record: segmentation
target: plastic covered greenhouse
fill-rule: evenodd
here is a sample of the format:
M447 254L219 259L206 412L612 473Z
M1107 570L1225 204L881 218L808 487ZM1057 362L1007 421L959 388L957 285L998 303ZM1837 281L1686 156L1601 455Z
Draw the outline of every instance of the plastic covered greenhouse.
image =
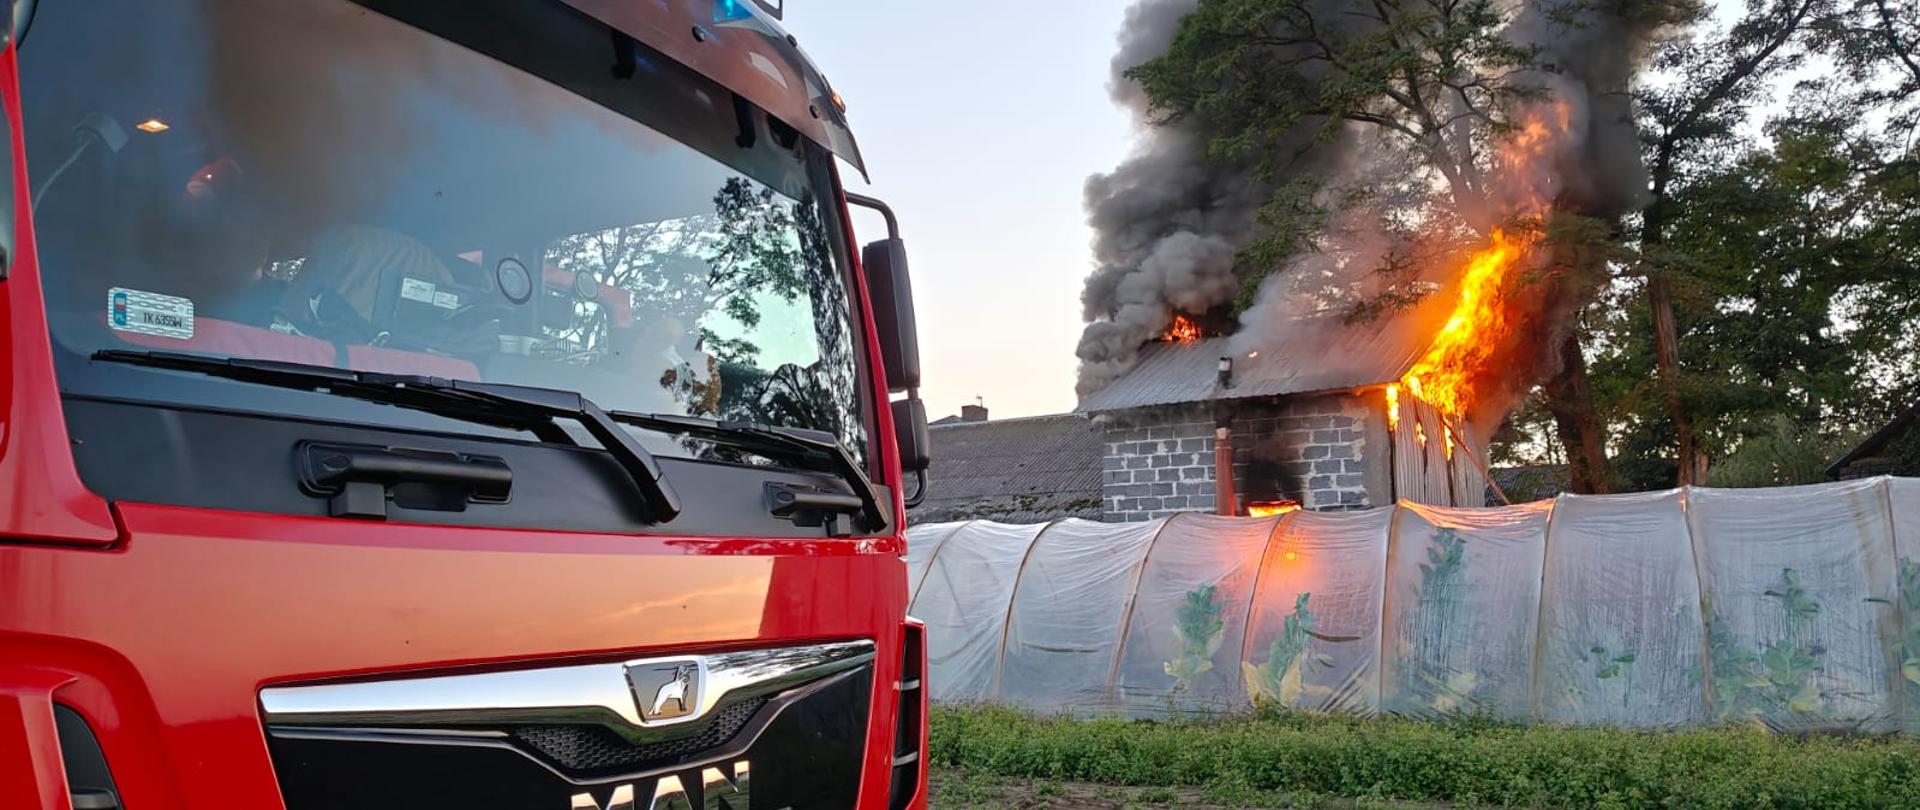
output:
M1261 702L1303 710L1420 715L1482 713L1503 719L1642 727L1757 721L1778 729L1920 730L1920 479L1881 479L1757 491L1698 488L1619 496L1573 496L1504 508L1468 509L1413 505L1346 513L1295 512L1272 518L1230 518L1191 513L1145 523L1107 524L1074 519L1019 526L980 521L919 526L910 531L911 612L929 625L931 695L946 702L998 701L1048 711L1145 716L1230 712Z

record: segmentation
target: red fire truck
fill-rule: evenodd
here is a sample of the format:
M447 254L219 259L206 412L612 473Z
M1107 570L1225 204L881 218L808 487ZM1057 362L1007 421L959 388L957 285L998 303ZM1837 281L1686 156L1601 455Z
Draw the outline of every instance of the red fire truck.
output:
M14 0L0 74L9 162L0 247L0 808L509 808L513 809L924 807L922 629L905 615L903 510L928 459L910 296L898 228L883 203L843 191L838 166L863 168L840 99L760 0ZM857 248L848 206L879 209L889 237Z

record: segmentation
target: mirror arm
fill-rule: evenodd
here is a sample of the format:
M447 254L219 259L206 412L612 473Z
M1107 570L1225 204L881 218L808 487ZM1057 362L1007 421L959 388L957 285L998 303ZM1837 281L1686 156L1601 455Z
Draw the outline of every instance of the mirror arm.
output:
M853 192L848 191L843 193L848 204L866 208L877 211L885 221L890 239L900 239L898 222L894 212L885 202L875 198Z

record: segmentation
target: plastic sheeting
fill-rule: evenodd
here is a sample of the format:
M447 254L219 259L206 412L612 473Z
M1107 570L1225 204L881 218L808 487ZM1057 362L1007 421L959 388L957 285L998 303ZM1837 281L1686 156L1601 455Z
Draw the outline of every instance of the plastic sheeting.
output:
M1379 709L1380 619L1382 615L1387 545L1393 508L1343 513L1292 513L1278 530L1260 569L1242 672L1251 698L1297 709L1370 713Z
M942 701L999 700L1046 710L1150 716L1232 711L1263 701L1305 710L1428 715L1463 711L1556 723L1656 727L1752 721L1780 729L1920 730L1920 479L1883 479L1768 490L1691 489L1618 496L1576 496L1492 510L1405 505L1355 513L1297 513L1259 520L1190 514L1142 524L1101 524L1075 520L1028 526L975 522L917 526L908 533L912 613L930 626L931 696Z
M931 552L921 584L912 596L909 612L927 626L929 670L939 674L928 683L930 699L951 702L986 700L992 696L999 672L1001 650L1011 601L1022 560L1047 524L1011 525L981 521L969 523ZM920 537L937 535L938 526L915 528L910 534L909 549Z
M1397 510L1387 565L1387 591L1383 627L1382 705L1390 712L1415 715L1458 712L1483 713L1507 720L1528 716L1531 703L1531 672L1547 525L1553 502L1546 501L1499 509L1469 509L1403 505Z
M1051 710L1105 706L1109 701L1121 619L1134 595L1144 557L1168 520L1113 525L1075 519L1052 524L1035 542L1021 574L1008 619L995 698Z
M1539 618L1540 642L1536 710L1541 719L1554 723L1640 727L1679 727L1707 720L1705 696L1699 681L1703 640L1698 582L1686 521L1686 502L1678 490L1622 496L1564 496L1557 500L1548 539Z
M1708 696L1716 720L1757 720L1777 729L1854 728L1871 731L1892 730L1896 710L1889 654L1898 642L1899 619L1893 602L1896 576L1887 480L1767 490L1696 490L1690 493L1688 512L1706 604Z
M1240 662L1259 559L1268 546L1277 518L1241 519L1194 513L1171 517L1146 557L1131 606L1121 618L1123 648L1114 677L1115 699L1131 712L1157 715L1230 710L1246 705L1247 698L1240 682Z
M1888 489L1889 511L1893 518L1894 545L1897 562L1897 587L1899 595L1896 606L1903 620L1902 634L1892 657L1900 672L1897 695L1902 701L1904 719L1902 730L1908 733L1920 733L1920 506L1920 479L1891 479Z

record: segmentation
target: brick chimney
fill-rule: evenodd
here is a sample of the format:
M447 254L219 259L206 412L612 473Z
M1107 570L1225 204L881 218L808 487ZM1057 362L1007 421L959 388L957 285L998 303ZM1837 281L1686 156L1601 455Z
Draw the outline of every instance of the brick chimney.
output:
M984 405L976 404L968 404L961 407L960 418L963 423L978 423L988 421L989 415L988 409Z

